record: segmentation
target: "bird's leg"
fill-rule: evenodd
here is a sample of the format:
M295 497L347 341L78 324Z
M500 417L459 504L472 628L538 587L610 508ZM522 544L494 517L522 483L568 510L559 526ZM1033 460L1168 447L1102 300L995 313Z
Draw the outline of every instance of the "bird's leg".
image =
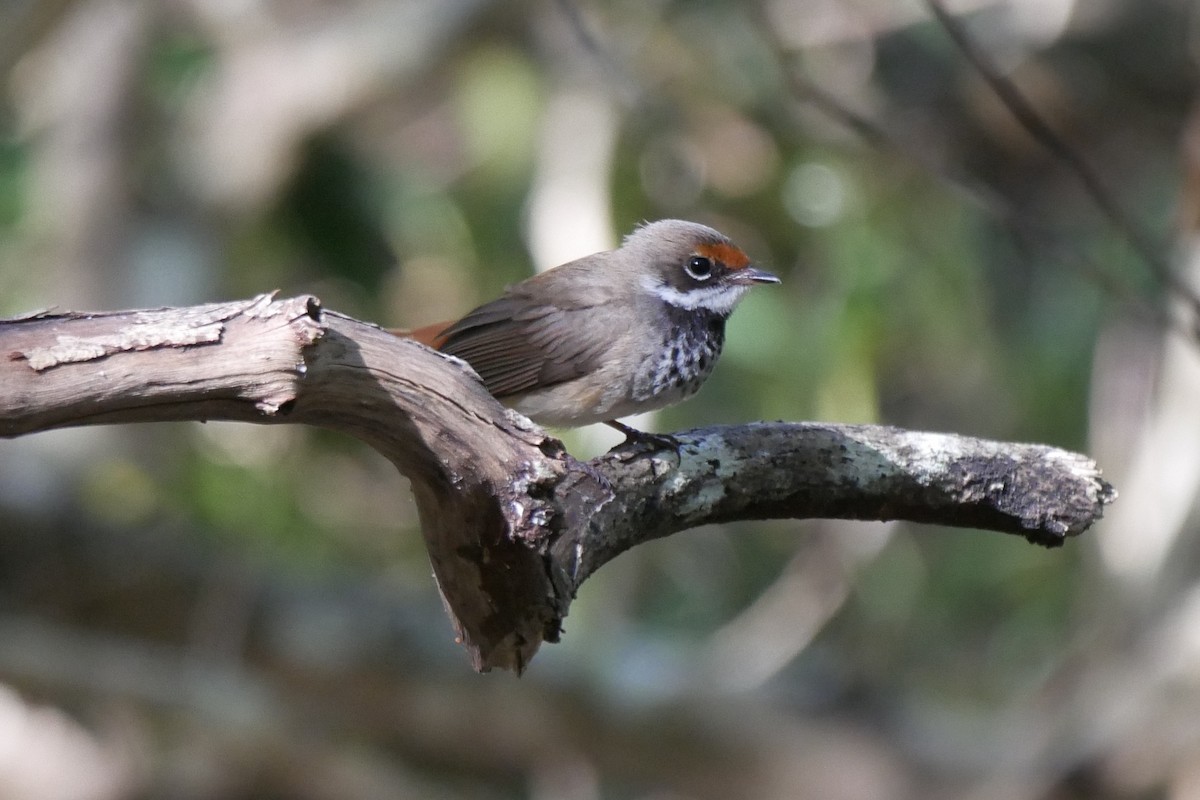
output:
M669 434L659 434L640 431L615 420L607 420L603 422L623 434L626 438L622 444L639 444L648 445L658 449L678 450L679 441Z

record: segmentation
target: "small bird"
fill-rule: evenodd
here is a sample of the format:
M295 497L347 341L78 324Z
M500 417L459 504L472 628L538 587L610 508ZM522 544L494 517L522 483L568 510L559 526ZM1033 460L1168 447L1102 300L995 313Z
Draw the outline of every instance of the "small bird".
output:
M603 421L633 439L642 434L615 419L675 404L696 392L710 374L723 346L726 320L748 290L756 284L780 283L776 276L753 266L746 254L718 231L698 223L668 219L645 224L626 237L619 249L597 253L569 262L508 287L500 298L480 306L456 322L444 322L401 333L470 364L493 396L542 425L569 428Z

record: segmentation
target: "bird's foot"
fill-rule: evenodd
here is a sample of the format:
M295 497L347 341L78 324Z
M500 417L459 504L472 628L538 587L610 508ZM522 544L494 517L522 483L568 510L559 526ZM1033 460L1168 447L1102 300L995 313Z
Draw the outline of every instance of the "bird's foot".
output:
M618 431L626 437L623 445L631 444L640 445L658 450L664 449L674 451L678 450L679 442L675 437L669 434L662 434L643 432L615 420L608 420L603 423Z

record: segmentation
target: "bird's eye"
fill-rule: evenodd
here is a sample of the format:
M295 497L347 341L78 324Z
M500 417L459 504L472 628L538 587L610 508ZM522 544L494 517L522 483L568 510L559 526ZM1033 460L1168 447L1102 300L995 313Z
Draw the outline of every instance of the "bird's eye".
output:
M685 270L688 275L694 279L701 281L707 280L712 277L713 269L713 262L708 258L700 256L694 256L689 259L685 265Z

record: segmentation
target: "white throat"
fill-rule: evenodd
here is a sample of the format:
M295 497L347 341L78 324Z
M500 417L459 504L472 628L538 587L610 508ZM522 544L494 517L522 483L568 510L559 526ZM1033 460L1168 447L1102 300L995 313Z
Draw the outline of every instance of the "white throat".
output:
M686 310L704 309L722 316L728 317L750 287L746 285L715 285L695 288L685 292L657 281L653 277L647 276L642 279L642 287L669 305Z

